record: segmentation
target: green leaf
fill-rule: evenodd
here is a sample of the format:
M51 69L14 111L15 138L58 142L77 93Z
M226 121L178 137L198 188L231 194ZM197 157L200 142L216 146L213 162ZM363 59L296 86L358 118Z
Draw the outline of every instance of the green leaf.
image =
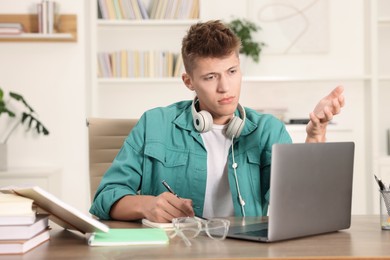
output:
M48 132L47 128L45 128L42 124L43 130L42 128L43 132L44 135L49 135L49 130Z
M35 117L30 113L30 114L24 112L22 115L22 119L21 122L24 123L29 117L30 119L28 123L28 129L30 129L33 125L34 121L35 122L35 126L34 128L37 132L38 134L42 133L45 135L49 135L49 132L45 126Z
M21 122L22 123L26 122L25 121L29 116L27 113L23 112Z
M36 129L39 135L41 133L41 129L39 128L41 128L41 124L38 122L37 121L36 128Z
M235 34L240 38L242 46L241 45L240 53L252 58L255 62L259 62L259 58L263 47L267 45L263 42L256 42L253 38L253 34L262 29L261 27L254 23L246 19L240 19L236 18L227 24Z
M34 120L33 116L29 115L30 116L30 120L28 126L29 130L31 128L32 124L32 123Z
M28 110L30 112L22 112L21 120L21 124L23 124L27 123L28 129L28 130L32 129L36 129L35 130L38 134L49 135L49 132L45 126L35 117L34 116L34 110L20 94L13 92L9 92L9 96L13 99L24 104L24 105ZM4 100L4 92L0 87L0 114L5 113L9 115L10 117L14 117L16 116L14 112L9 110L7 107L7 105Z
M31 113L34 112L33 108L31 107L21 95L14 92L10 92L10 97L11 97L18 101L23 103L26 107L27 108L28 108Z

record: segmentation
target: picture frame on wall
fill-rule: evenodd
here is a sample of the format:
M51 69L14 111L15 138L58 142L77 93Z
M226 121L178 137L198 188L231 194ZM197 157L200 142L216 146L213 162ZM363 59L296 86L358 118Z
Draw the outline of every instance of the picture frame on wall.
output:
M267 0L263 1L252 0L248 1L247 13L249 18L263 29L254 37L267 43L267 47L264 52L271 54L313 54L328 53L330 43L329 6L329 1L319 0L320 1L306 0L299 1L279 0Z

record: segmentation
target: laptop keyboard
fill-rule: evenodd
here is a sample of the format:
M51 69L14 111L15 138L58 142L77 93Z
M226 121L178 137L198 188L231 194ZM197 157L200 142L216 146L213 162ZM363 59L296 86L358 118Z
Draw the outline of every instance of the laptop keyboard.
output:
M268 223L264 222L263 223L259 223L251 224L245 226L239 227L233 227L232 233L235 235L240 235L253 236L258 237L256 236L267 237L268 231Z
M235 235L243 235L257 237L267 237L268 235L268 229L264 229L260 230L248 231L239 233L235 233Z

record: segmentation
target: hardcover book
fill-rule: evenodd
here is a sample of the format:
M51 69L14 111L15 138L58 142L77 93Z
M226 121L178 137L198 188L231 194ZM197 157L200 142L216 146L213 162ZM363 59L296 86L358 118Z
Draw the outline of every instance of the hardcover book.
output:
M0 255L5 254L22 254L29 251L34 248L46 241L49 240L50 236L49 230L44 230L44 231L35 236L30 239L24 240L6 240L0 241Z
M29 213L31 214L19 215L14 215L0 216L0 227L6 225L6 226L11 225L28 225L33 224L36 218L36 214L34 213Z
M0 226L0 240L24 240L29 239L33 237L44 230L48 228L48 223L49 215L45 214L38 214L36 218L34 223L30 225L14 225Z

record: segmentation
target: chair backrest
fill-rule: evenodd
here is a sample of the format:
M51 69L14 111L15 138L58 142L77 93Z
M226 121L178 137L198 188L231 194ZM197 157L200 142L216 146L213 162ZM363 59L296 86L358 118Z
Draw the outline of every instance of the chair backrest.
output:
M89 138L89 165L90 191L91 199L92 201L102 177L109 167L123 144L125 139L138 121L138 119L118 119L96 118L88 118L87 122Z

